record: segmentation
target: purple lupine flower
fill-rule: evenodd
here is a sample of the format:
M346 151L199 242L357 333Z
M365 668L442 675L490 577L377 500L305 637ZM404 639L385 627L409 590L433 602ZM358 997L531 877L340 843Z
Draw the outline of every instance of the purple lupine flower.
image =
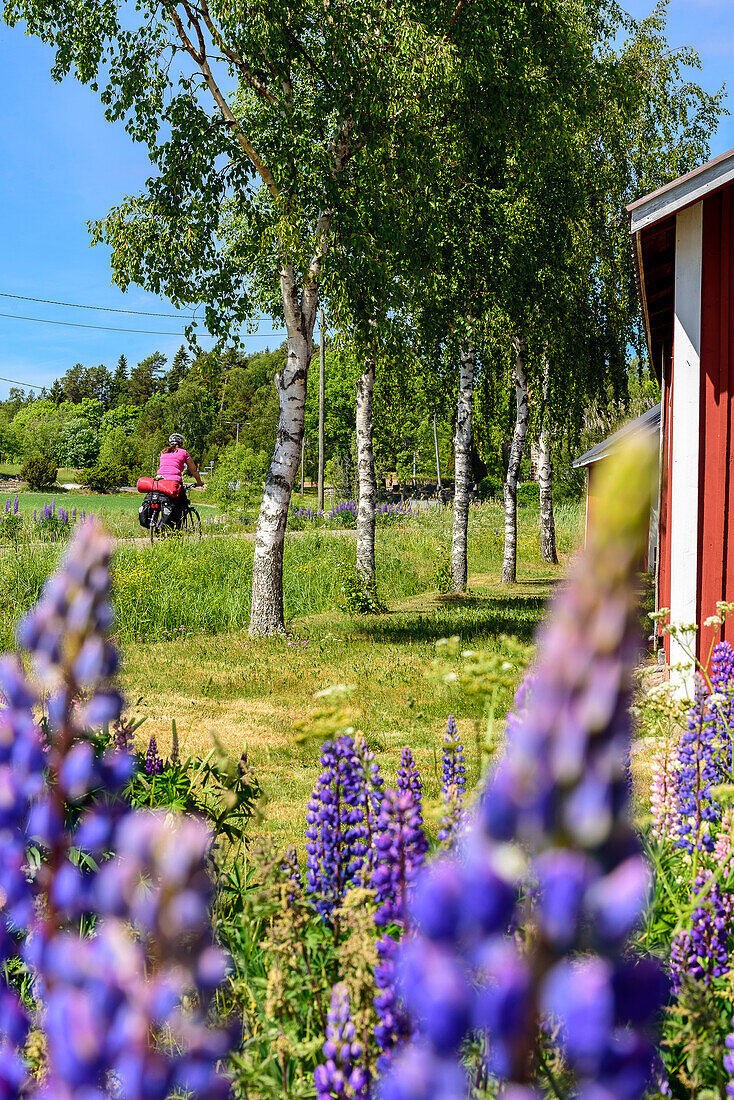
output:
M19 497L16 492L14 499L13 514L17 515L19 511Z
M387 789L377 821L377 832L375 838L376 859L371 882L378 908L374 918L378 925L396 924L401 927L405 927L409 893L424 862L427 849L427 840L423 829L421 815L411 790L397 791Z
M729 930L734 909L734 901L727 891L722 891L718 882L709 871L697 877L692 895L700 900L692 914L690 927L676 934L671 945L670 971L672 989L676 994L680 991L686 976L707 986L714 977L721 977L729 973Z
M375 846L376 861L371 880L378 908L374 918L377 925L393 925L404 931L408 922L408 899L426 855L427 842L413 794L410 789L402 792L387 790L378 819ZM375 969L376 991L374 1005L378 1019L374 1033L380 1053L377 1066L383 1072L387 1069L394 1052L405 1043L412 1033L411 1024L396 987L395 955L398 943L387 931L377 942L378 963Z
M659 1052L657 1052L654 1059L650 1082L653 1090L661 1096L666 1097L671 1097L672 1093L665 1065Z
M408 746L404 746L401 751L401 758L397 776L397 792L405 792L409 791L412 795L421 822L422 824L422 797L423 785L411 750Z
M677 846L689 852L696 850L712 851L714 844L711 826L720 818L720 807L712 795L712 787L718 782L717 749L717 733L713 710L709 704L709 694L703 678L697 673L695 682L694 701L688 713L687 727L681 735L678 752L677 794L678 810Z
M462 826L464 814L464 800L466 784L466 766L463 746L460 740L454 717L450 714L447 724L447 731L444 738L442 780L442 794L444 810L439 829L438 838L443 844L451 844L456 838Z
M134 720L125 721L121 716L113 724L113 742L117 751L120 752L131 753L133 748L135 725Z
M727 1036L725 1041L726 1051L723 1060L723 1065L726 1072L729 1077L726 1088L726 1094L728 1098L734 1098L734 1031ZM734 1027L734 1018L731 1025Z
M734 649L727 640L715 645L712 652L709 674L712 690L711 704L719 740L719 764L720 780L724 782L731 781L734 762L732 757L734 716Z
M224 974L225 959L213 943L209 913L212 890L207 868L212 838L205 826L190 818L178 823L161 814L132 813L116 796L131 774L131 758L120 751L99 756L92 730L119 719L122 700L109 682L118 658L105 636L113 620L108 601L110 542L97 528L88 524L80 530L61 569L49 581L37 606L18 626L18 643L31 654L38 678L47 695L47 752L42 751L34 714L40 694L17 660L7 657L0 661L0 687L7 706L0 712L0 837L0 870L4 917L12 918L14 938L32 931L25 943L11 946L36 973L35 991L42 1005L48 1067L42 1095L74 1100L106 1093L110 1076L129 1100L163 1100L175 1091L224 1098L228 1087L215 1068L229 1048L229 1035L205 1028L205 1017L214 991ZM24 1043L25 1025L22 1013L0 993L0 1095L17 1095L21 1074L13 1047ZM45 856L34 876L26 875L25 848L31 838ZM79 914L92 909L99 915L92 938L79 936ZM72 850L92 853L100 870L82 869L69 858ZM10 763L15 789L12 805L3 786ZM158 1046L154 1036L170 1033L172 1054ZM183 995L190 997L193 1010L181 1011ZM79 818L78 828L68 824L71 815ZM13 823L10 809L24 818ZM16 851L14 878L10 856Z
M380 1052L376 1063L379 1074L385 1074L396 1051L402 1048L414 1035L414 1029L397 988L395 959L398 947L397 941L389 932L385 932L376 942L376 948L378 960L374 973L374 979L376 991L373 1002L377 1018L374 1030L375 1041Z
M365 1053L363 1047L356 1039L355 1029L351 1019L350 1000L346 983L337 983L332 990L330 1007L328 1011L325 1041L322 1048L325 1062L315 1067L314 1078L318 1100L367 1100L369 1092L369 1076L363 1064Z
M285 850L281 864L281 870L297 889L300 894L303 889L303 885L302 876L296 846L288 846ZM293 893L289 897L290 902L293 898Z
M378 830L378 820L384 796L384 781L374 755L363 736L358 734L354 742L355 754L360 774L360 803L364 814L365 840L367 849L362 879L368 879L371 875L376 853L375 840Z
M650 805L651 821L651 833L658 843L675 842L678 836L679 815L678 810L678 782L675 767L677 763L677 753L667 738L663 737L656 744L651 763Z
M136 1100L151 1097L163 1100L175 1091L194 1090L197 1095L226 1098L227 1085L216 1066L229 1047L229 1035L206 1028L206 1015L214 991L225 975L226 957L214 946L209 916L212 888L206 869L212 838L204 824L190 817L175 822L163 813L128 814L115 837L117 856L102 867L96 882L95 903L102 916L96 937L85 941L67 932L52 945L45 960L45 1026L49 1055L48 1095L88 1096L89 1090L103 1090L109 1073L120 1083L121 1093ZM163 1051L150 1037L164 1029L173 1040ZM182 997L193 994L192 1005L184 1014L179 1008Z
M5 506L4 510L6 514L9 514L11 510L11 502L10 498L6 498Z
M72 517L74 522L76 522L77 514L77 510L76 506L75 506L72 511Z
M317 910L327 921L333 909L338 906L349 888L359 884L367 848L363 806L363 776L352 736L345 734L322 745L321 763L323 770L309 802L307 817L307 886Z
M27 873L25 823L33 801L42 790L45 759L38 730L32 717L31 709L38 701L25 682L20 668L12 658L3 657L0 663L0 688L5 702L0 711L0 869L0 892L3 902L0 908L0 1095L17 1095L3 1092L2 1075L9 1072L16 1081L19 1063L11 1048L23 1045L29 1026L28 1017L15 992L6 985L4 964L18 952L17 931L28 926L33 914L33 897ZM24 1070L17 1081L19 1087L25 1077Z
M157 775L162 772L164 765L163 760L158 750L156 736L151 736L149 742L145 762L145 772L149 775Z
M33 512L34 519L34 523L37 523L38 521L37 513L37 509L34 509L34 514Z
M524 712L508 725L506 752L489 777L480 807L457 849L419 876L410 908L417 929L398 946L398 988L420 1037L397 1056L380 1092L382 1100L466 1097L468 1083L460 1072L459 1050L468 1033L487 1036L488 1070L501 1079L500 1095L526 1098L538 1093L524 1085L532 1069L539 1019L546 1017L557 1029L566 1064L576 1077L575 1094L629 1100L644 1094L653 1060L652 1026L667 988L656 961L626 957L625 943L645 907L651 874L629 820L624 761L631 734L629 701L639 646L634 576L647 525L647 503L629 488L644 483L653 458L640 442L621 457L603 496L609 503L605 524L596 530L541 631L532 688L523 701ZM523 951L509 929L524 926L529 930Z

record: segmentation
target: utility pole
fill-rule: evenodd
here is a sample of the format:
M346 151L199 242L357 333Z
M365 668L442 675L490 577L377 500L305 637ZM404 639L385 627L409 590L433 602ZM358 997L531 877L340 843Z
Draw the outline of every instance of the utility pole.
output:
M442 488L440 461L439 448L437 430L437 422L436 415L434 412L433 421L433 429L435 453L437 473L437 491L440 492Z
M319 406L318 429L318 473L317 480L318 502L318 509L323 512L324 506L324 423L325 399L325 318L323 308L320 313L320 352L319 375Z
M239 443L239 432L240 426L242 422L232 422L228 421L223 423L225 423L229 425L236 426L236 446L238 449Z
M302 496L304 495L305 475L305 469L304 465L305 461L305 432L302 438L301 453L301 467L300 488L300 492Z

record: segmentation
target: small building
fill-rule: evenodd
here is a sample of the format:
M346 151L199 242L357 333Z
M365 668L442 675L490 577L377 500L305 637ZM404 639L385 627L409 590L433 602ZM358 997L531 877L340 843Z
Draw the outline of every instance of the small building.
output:
M657 606L669 608L672 624L700 624L696 643L699 655L706 654L712 642L722 638L721 628L703 625L721 600L734 600L734 149L629 206L630 229L637 270L638 286L651 364L661 383L661 458L659 488L659 560L657 572ZM687 659L678 642L665 638L666 653L673 663ZM724 627L723 635L734 641L734 619Z
M606 459L618 451L625 441L635 435L642 433L650 437L658 444L660 431L661 405L657 404L635 419L623 425L620 429L604 440L597 444L573 462L573 469L586 469L587 481L585 527L585 540L588 541L590 531L597 522L603 522L603 503L598 493L599 473ZM656 573L658 536L657 486L655 485L651 510L647 553L642 566L644 572Z

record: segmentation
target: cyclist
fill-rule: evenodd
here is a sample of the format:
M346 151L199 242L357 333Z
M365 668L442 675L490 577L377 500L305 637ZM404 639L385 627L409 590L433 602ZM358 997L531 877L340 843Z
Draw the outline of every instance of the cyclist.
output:
M193 477L198 487L203 487L203 483L200 477L198 469L190 455L183 447L184 439L180 433L173 433L169 438L168 445L161 453L157 478L175 481L182 483L182 474L185 467Z

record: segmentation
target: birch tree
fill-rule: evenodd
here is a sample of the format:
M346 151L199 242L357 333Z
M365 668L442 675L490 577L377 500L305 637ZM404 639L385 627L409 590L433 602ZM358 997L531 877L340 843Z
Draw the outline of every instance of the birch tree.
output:
M538 436L538 475L540 503L540 529L541 555L544 562L558 565L553 504L553 482L551 449L550 442L551 432L550 411L548 407L549 389L549 366L547 354L543 354L543 406L541 412L541 421Z
M283 546L289 503L300 459L306 383L319 295L335 237L348 242L369 201L374 178L386 182L378 167L400 149L398 118L405 106L410 68L401 56L414 13L407 4L385 6L368 0L309 0L284 8L279 2L252 7L236 0L144 0L121 8L114 0L5 0L4 16L11 25L25 19L28 30L56 48L52 74L59 80L71 72L99 93L108 120L123 119L132 139L147 144L154 170L143 195L127 198L93 229L93 239L111 245L114 280L125 289L131 282L167 296L176 307L204 303L207 328L224 339L262 308L286 324L288 361L276 378L281 417L257 526L253 572L251 633L273 633L284 629L282 586Z
M452 590L457 593L465 590L467 585L467 555L468 523L471 483L471 443L472 403L476 363L476 351L471 339L467 339L462 348L460 361L457 406L457 416L454 440L455 488L453 512L451 562Z
M366 356L363 371L356 386L356 428L358 492L356 567L367 594L374 598L376 591L375 535L376 498L377 490L374 461L374 441L373 402L376 360L374 352Z
M515 393L516 415L504 487L505 537L501 579L503 583L515 583L517 578L517 488L520 465L527 433L529 415L527 369L526 359L527 353L527 345L524 337L515 335L512 339L513 367L513 378Z

